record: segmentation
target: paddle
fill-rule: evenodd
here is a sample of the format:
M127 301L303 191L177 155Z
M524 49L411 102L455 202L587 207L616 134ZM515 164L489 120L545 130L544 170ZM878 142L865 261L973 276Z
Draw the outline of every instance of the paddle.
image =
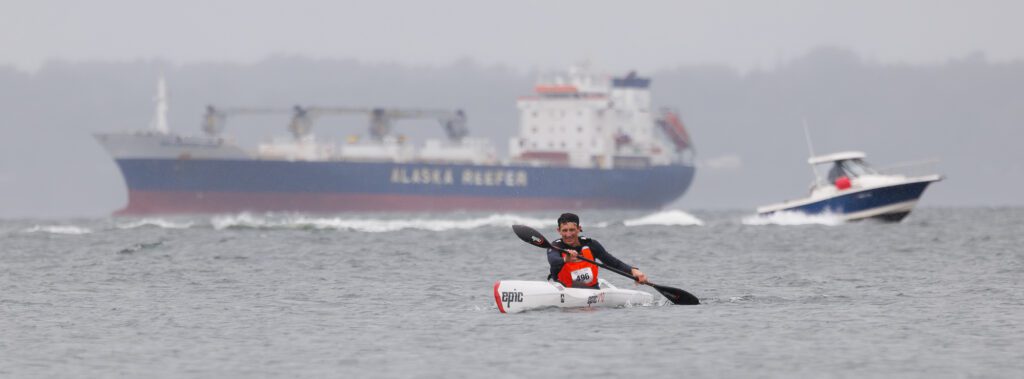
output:
M700 304L698 299L693 295L682 289L654 284L648 281L646 284L654 288L672 303L682 305L696 305ZM554 249L560 251L565 254L569 254L567 250L552 246L539 232L534 229L524 225L513 225L513 231L523 241L539 247ZM583 257L578 255L579 259L596 265L603 268L632 279L636 282L637 278L630 274Z

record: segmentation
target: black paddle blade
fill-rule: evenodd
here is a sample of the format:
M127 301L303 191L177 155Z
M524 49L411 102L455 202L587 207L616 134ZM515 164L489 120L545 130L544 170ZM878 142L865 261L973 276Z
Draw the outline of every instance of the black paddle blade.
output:
M681 305L700 305L699 299L695 296L682 289L652 284L649 284L653 287L667 299L674 304Z
M544 248L550 248L551 246L544 236L534 229L524 225L513 225L512 227L515 234L522 240L533 245Z

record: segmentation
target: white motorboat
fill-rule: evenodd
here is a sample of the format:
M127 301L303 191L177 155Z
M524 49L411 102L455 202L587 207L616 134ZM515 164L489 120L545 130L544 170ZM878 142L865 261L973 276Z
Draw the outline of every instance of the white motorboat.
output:
M872 168L864 161L865 153L857 151L848 151L809 158L808 162L815 171L816 179L812 185L810 195L806 198L760 207L756 210L759 215L765 216L780 212L797 212L807 214L832 214L846 221L874 218L895 222L901 220L910 213L929 184L941 180L942 176L934 174L914 176L898 174L884 174ZM815 165L832 164L826 179L819 178Z

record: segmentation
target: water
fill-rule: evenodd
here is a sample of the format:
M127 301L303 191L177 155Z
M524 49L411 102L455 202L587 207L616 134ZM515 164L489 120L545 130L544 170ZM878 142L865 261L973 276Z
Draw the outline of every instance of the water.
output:
M515 222L533 225L553 240L556 213L401 215L245 215L45 221L11 219L0 224L0 377L531 377L559 375L674 377L1019 377L1024 374L1024 209L924 209L917 210L901 224L848 223L812 218L757 219L741 212L582 212L584 233L601 241L614 255L644 270L657 283L686 289L704 301L699 307L666 305L585 311L545 310L512 315L498 313L491 288L497 279L543 280L547 270L544 252L517 240L508 226ZM625 279L604 271L603 276L621 287L633 288Z

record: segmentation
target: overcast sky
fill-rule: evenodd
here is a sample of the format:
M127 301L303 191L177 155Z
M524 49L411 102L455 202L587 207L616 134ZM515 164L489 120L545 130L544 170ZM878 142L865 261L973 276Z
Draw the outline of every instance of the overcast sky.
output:
M525 1L438 0L424 1L254 1L250 0L158 1L122 0L65 1L37 0L0 2L0 65L12 65L23 70L35 70L52 58L73 61L132 61L140 59L162 59L178 64L215 61L248 64L276 54L417 65L445 65L466 57L487 65L500 64L519 70L559 68L586 59L605 69L650 71L691 64L722 63L744 70L772 67L823 45L845 47L876 63L938 63L980 51L992 62L1024 59L1024 21L1024 1L873 0L845 1Z

